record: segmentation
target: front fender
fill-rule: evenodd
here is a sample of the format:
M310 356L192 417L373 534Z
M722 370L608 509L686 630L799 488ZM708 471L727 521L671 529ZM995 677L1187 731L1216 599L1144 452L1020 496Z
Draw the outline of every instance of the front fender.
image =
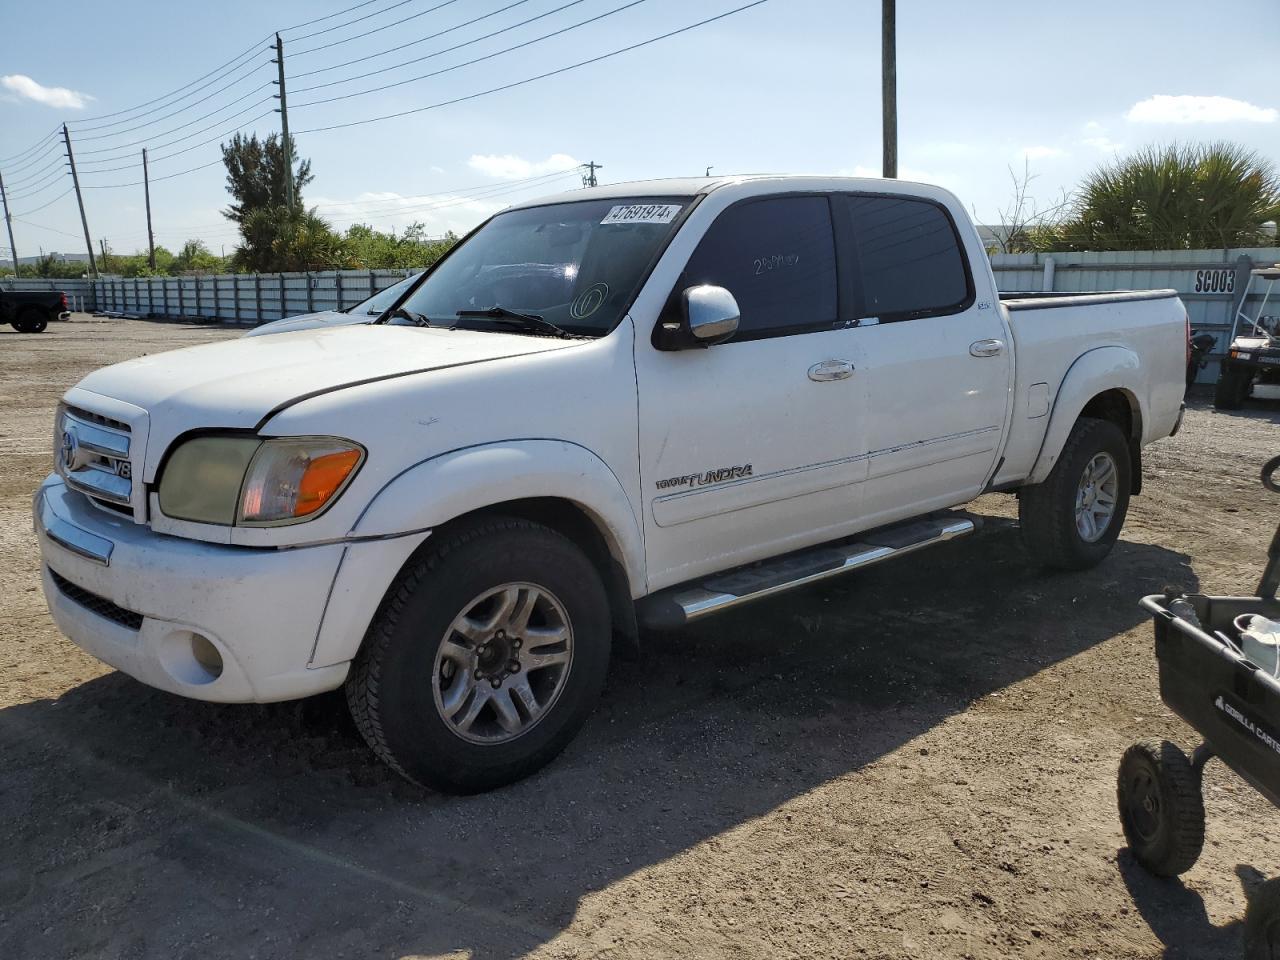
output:
M1085 352L1069 367L1056 394L1047 429L1036 461L1027 480L1028 485L1044 482L1057 461L1073 426L1090 400L1108 390L1119 389L1126 393L1136 412L1141 410L1140 398L1144 396L1143 379L1145 375L1140 359L1132 350L1118 346L1104 346Z
M351 535L357 537L382 537L435 527L464 514L508 501L545 497L571 501L584 510L596 524L619 563L624 567L633 596L644 593L644 545L636 513L617 476L600 457L580 445L560 440L536 439L495 442L441 454L407 468L382 488L359 517Z

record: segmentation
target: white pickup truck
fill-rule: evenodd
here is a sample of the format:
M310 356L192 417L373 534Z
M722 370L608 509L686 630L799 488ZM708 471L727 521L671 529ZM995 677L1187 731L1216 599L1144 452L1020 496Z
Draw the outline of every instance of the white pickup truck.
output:
M590 189L519 205L491 217L399 297L376 322L241 339L140 358L94 372L66 393L55 426L56 469L34 496L45 596L60 630L94 656L158 688L207 701L260 702L303 697L343 686L358 726L376 753L407 778L445 790L469 792L507 783L548 763L586 721L604 681L613 640L636 642L643 624L676 625L972 532L975 520L951 509L989 491L1017 492L1024 540L1036 561L1073 569L1097 563L1110 551L1141 481L1142 446L1177 431L1181 418L1187 338L1185 310L1172 290L1001 301L977 233L954 195L930 185L844 178L749 177L645 182Z

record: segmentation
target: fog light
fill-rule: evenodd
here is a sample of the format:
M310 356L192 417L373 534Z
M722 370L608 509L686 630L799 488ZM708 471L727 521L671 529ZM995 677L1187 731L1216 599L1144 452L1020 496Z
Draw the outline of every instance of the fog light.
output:
M223 661L221 655L215 646L205 637L199 634L192 634L191 644L192 654L197 663L209 673L211 680L216 679L221 675L223 668Z

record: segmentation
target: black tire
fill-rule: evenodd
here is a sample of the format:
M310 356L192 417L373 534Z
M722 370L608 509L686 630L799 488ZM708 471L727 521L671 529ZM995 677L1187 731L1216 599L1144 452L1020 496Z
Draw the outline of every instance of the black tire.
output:
M606 592L594 564L571 541L549 528L521 519L493 517L447 531L401 572L376 614L346 684L347 701L359 730L377 755L408 780L449 793L473 793L498 787L526 777L552 760L578 732L596 704L607 673L611 639L611 620ZM501 742L474 743L456 730L437 704L438 686L456 681L437 660L456 620L486 591L508 584L526 584L548 593L562 608L570 632L572 655L548 707L525 731ZM503 685L504 677L482 680L464 680L464 684L496 699L483 687L486 682ZM495 710L490 706L479 708L491 726L498 720Z
M1261 884L1250 896L1244 919L1243 942L1245 960L1280 960L1280 879L1271 879Z
M26 307L18 313L12 325L18 332L32 334L44 332L48 325L48 317L36 307Z
M1172 877L1188 871L1199 858L1204 842L1205 816L1201 792L1201 777L1185 754L1172 742L1142 741L1128 748L1120 761L1117 781L1117 800L1124 836L1136 860L1152 874L1162 877Z
M1249 394L1252 378L1251 370L1223 361L1220 365L1219 377L1215 386L1214 407L1221 410L1237 410L1242 407Z
M1120 533L1127 513L1131 487L1131 464L1129 444L1121 430L1110 421L1081 417L1072 428L1057 462L1044 482L1021 489L1019 500L1019 518L1023 541L1034 560L1047 567L1061 569L1083 569L1094 566L1108 555ZM1117 477L1114 510L1108 523L1095 540L1089 540L1078 529L1076 519L1076 496L1086 469L1097 455L1106 453L1113 460Z

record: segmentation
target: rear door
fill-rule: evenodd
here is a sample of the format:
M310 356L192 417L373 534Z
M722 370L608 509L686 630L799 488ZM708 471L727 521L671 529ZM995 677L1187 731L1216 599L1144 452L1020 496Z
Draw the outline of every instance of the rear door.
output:
M705 232L671 294L670 311L686 287L704 283L726 287L736 298L742 315L738 332L730 341L703 349L657 351L644 330L636 347L640 460L644 497L644 525L651 589L830 538L857 519L858 486L866 471L861 414L863 388L851 360L858 331L842 326L830 197L800 194L744 199L723 210Z
M873 525L968 501L982 490L994 467L1003 434L1011 386L1011 346L1005 323L984 280L978 297L973 269L953 219L942 204L916 196L851 194L842 196L839 227L853 238L842 246L844 272L851 274L859 298L858 369L867 390L866 425L869 461L862 507L864 524Z

